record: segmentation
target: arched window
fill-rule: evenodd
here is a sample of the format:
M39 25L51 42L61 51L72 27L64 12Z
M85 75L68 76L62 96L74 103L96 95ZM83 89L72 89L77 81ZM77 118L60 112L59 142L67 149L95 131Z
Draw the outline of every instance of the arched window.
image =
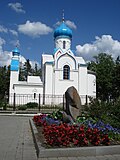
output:
M67 48L66 47L66 41L63 41L63 49Z
M63 68L63 79L70 79L70 67L67 65L66 64Z

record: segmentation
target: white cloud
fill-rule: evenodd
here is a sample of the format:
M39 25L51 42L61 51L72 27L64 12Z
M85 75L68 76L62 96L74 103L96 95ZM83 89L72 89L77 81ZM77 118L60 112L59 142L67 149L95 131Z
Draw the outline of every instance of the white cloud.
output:
M70 21L71 20L67 20L66 19L65 24L72 29L76 29L77 27L74 22ZM61 23L59 20L54 26L56 27L60 25Z
M82 46L83 45L77 45L76 48L76 52L77 54L83 56L86 60L90 60L94 57L93 56L100 54L98 53L104 53L111 54L114 59L116 59L117 56L120 55L120 42L118 40L114 40L111 35L103 35L100 37L96 36L95 39L95 41L91 43L87 43Z
M8 3L8 7L9 7L18 13L25 13L25 10L21 9L24 7L20 4L22 3L17 2L15 3Z
M3 51L3 45L6 43L5 40L0 37L0 66L9 66L11 62L12 56L12 52L7 51ZM34 67L35 69L35 64L37 64L38 68L40 68L40 64L36 61L30 61L30 63L33 69ZM26 60L21 54L19 57L22 67L26 61ZM19 42L19 40L15 41L14 42L14 46L16 44L20 45Z
M2 53L0 51L0 66L5 66L6 64L6 66L10 65L12 54L11 52L5 51Z
M6 43L5 40L0 37L0 66L9 65L11 60L11 55L12 57L11 53L7 52L8 51L3 51L3 45Z
M20 54L19 58L20 62L24 65L24 64L26 61L26 59L22 56Z
M0 66L9 66L11 63L12 56L12 52L4 51L2 54L0 51ZM20 55L19 59L20 57L20 61L23 65L26 61L26 60L23 56Z
M0 66L5 66L6 64L6 66L10 65L12 56L12 52L4 51L3 50L3 45L6 43L5 40L0 37ZM20 54L20 62L25 63L26 61L26 59L22 56Z
M14 36L18 36L18 35L17 31L11 29L8 31L14 35Z
M0 37L0 46L1 46L6 43L5 40Z
M20 47L20 41L18 40L11 40L10 43L11 44L16 47L16 46L19 47Z
M26 21L26 23L24 24L19 25L18 27L18 31L26 35L33 37L39 37L41 35L45 35L50 33L51 31L52 33L52 29L48 26L47 25L40 22L34 22Z
M74 22L73 22L69 20L68 19L65 23L72 29L76 29L77 27Z
M29 36L35 37L39 37L41 35L47 34L53 31L52 30L52 29L45 24L43 24L40 22L33 22L27 21L26 23L18 26L18 28L19 32L23 33Z
M1 25L0 26L0 32L2 32L7 33L8 31L9 30Z

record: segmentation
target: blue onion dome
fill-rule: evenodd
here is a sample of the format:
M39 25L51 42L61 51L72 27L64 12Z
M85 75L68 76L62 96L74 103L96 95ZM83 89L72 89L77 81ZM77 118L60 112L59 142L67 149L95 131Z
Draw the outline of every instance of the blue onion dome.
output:
M57 27L54 33L54 38L59 37L65 37L72 38L72 30L69 28L67 26L64 21L63 21L59 27Z
M12 51L14 57L14 55L15 55L19 56L20 54L20 52L17 47Z

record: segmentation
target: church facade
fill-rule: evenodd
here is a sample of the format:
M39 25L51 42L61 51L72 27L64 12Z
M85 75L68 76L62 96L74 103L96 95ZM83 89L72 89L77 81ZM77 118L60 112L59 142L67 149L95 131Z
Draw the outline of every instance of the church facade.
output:
M9 98L9 103L13 105L13 99L12 97L10 98L11 95L15 93L18 97L16 95L16 105L20 100L20 95L34 95L32 96L28 96L28 97L23 104L30 102L33 102L36 98L36 102L38 102L38 99L36 95L42 95L41 98L41 103L44 104L57 104L62 103L63 99L61 98L58 102L55 98L56 97L60 95L62 96L69 87L74 86L77 90L81 98L82 104L85 104L86 100L86 95L92 97L96 97L96 77L95 73L89 70L87 70L87 65L85 61L82 57L75 56L75 55L71 48L72 38L72 30L65 24L64 20L63 20L60 25L55 29L54 34L54 41L55 45L54 52L52 55L46 54L42 54L41 62L42 75L42 79L38 76L29 76L27 77L27 81L19 81L19 55L20 53L18 49L13 50L13 55L11 63L10 87ZM45 97L46 95L50 95L54 98L48 101Z

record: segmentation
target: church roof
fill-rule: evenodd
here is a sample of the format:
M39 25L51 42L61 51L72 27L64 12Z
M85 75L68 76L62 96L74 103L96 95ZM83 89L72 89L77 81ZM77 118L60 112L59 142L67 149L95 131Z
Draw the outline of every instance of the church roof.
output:
M72 30L68 27L67 26L64 21L63 21L59 27L57 27L54 33L54 38L59 37L60 36L61 38L61 36L64 37L72 38Z
M18 48L16 47L12 52L14 57L14 55L18 55L19 57L20 53L20 52Z

